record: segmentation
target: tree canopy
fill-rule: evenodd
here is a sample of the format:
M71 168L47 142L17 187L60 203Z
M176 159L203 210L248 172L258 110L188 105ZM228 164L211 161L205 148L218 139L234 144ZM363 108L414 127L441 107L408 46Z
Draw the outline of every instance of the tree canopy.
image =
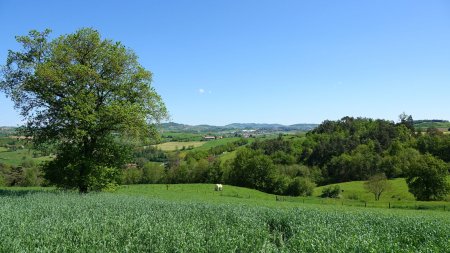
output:
M17 41L23 46L21 51L9 51L6 64L2 69L2 76L0 90L6 93L11 98L26 120L26 124L23 130L24 134L33 138L33 143L38 147L49 145L56 147L56 158L44 166L47 179L52 183L62 187L77 188L82 192L103 187L114 182L114 172L127 162L127 149L119 142L125 138L136 137L147 139L156 137L154 124L167 117L167 110L161 98L151 86L152 73L139 64L138 59L134 52L119 42L101 38L99 31L84 27L72 34L63 35L49 41L50 29L40 32L32 30L27 36L16 36Z

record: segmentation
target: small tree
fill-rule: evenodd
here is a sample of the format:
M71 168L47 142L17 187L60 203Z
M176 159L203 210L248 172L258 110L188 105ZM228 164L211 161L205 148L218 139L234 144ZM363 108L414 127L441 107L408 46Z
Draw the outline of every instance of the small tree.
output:
M369 180L364 183L364 188L368 191L374 194L376 202L380 199L382 193L390 189L390 183L387 179L384 173L379 173L381 174L376 174L370 177Z

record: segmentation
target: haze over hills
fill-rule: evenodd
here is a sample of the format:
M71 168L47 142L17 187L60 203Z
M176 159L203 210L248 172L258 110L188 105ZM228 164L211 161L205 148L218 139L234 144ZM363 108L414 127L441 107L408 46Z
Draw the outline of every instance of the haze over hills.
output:
M256 130L279 131L310 131L320 124L308 123L302 123L290 125L261 123L234 123L223 126L217 126L205 124L197 125L191 125L172 122L168 122L166 123L161 123L158 128L163 131L170 132L216 132L236 130ZM414 126L418 129L425 130L428 128L432 127L440 129L445 129L450 128L450 122L447 120L442 120L434 119L430 120L424 119L426 120L414 120ZM0 134L6 135L11 134L17 129L17 127L5 126L0 126Z
M235 130L242 130L246 129L251 130L262 130L285 131L308 131L318 126L318 124L305 123L305 124L284 125L280 124L253 123L234 123L223 126L203 125L189 125L170 122L168 123L162 123L160 127L163 131L181 131L204 132L213 132Z

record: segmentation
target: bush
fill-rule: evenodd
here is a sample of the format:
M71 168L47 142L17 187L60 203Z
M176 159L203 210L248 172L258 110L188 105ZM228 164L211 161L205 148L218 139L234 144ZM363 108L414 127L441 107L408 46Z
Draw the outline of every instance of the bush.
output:
M26 158L22 161L21 166L27 168L31 168L36 166L36 164L34 160L30 158Z
M340 194L341 191L339 185L337 185L333 186L325 187L322 191L321 197L324 198L338 198Z
M297 177L293 179L293 180L289 185L285 193L286 195L293 196L311 196L316 185L310 179L302 177Z
M42 176L41 178L41 173L39 169L40 168L34 167L32 168L25 168L23 171L23 178L20 185L23 186L39 186L42 184L43 180Z
M121 183L127 185L133 184L137 184L141 182L143 177L143 172L141 169L137 168L127 168L122 171L121 179Z
M291 181L292 180L288 177L283 175L281 175L277 177L274 183L272 191L274 193L272 194L283 195L286 193Z
M143 176L142 174L143 179L143 183L162 183L164 182L165 174L165 167L160 164L150 162L146 164L145 165L143 169Z
M4 181L6 181L3 174L0 172L0 188L2 186L6 186L6 182Z

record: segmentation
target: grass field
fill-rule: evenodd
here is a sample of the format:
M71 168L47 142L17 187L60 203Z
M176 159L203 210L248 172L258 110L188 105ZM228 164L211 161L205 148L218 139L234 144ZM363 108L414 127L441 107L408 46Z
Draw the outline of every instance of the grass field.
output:
M229 138L226 138L209 141L206 142L205 145L200 146L202 147L197 148L197 150L207 150L211 148L227 144L228 143L234 142L240 139L240 137L233 137Z
M364 188L364 181L357 181L342 183L338 184L341 190L343 190L339 199L327 199L322 201L339 204L359 206L382 207L420 209L437 209L450 211L450 196L447 196L446 201L433 201L429 202L423 201L416 201L413 195L408 190L408 186L403 178L389 180L391 188L382 194L379 201L375 201L372 193L367 192ZM313 196L319 197L322 192L322 189L329 186L323 186L315 188Z
M164 184L121 187L117 193L94 193L83 195L76 193L32 190L22 191L8 189L0 191L0 252L446 252L450 246L450 213L444 212L362 208L325 205L306 205L299 203L274 201L272 196L252 190L227 186L222 193L214 192L212 185L170 185L168 190Z
M170 151L181 150L183 147L188 148L189 146L193 146L196 150L208 150L211 148L233 142L238 140L241 139L237 137L233 137L231 138L226 138L208 141L200 141L178 142L168 142L160 144L157 145L157 147L164 151Z
M48 156L39 157L35 158L33 156L33 151L32 151L28 149L19 149L15 151L8 151L4 149L3 149L1 150L0 151L0 163L2 163L17 166L21 165L23 161L27 159L31 159L37 164L38 164L43 161L49 160L52 158Z
M450 127L450 122L421 122L423 123L415 124L414 123L414 127L417 129L421 128L420 129L424 130L428 128L434 128L449 129Z
M408 187L404 178L397 179L389 180L391 187L389 190L381 195L380 201L389 201L400 200L413 201L415 197L408 191ZM343 191L341 195L343 199L349 199L365 201L374 201L374 194L367 192L364 188L364 181L354 181L352 182L340 183L339 186ZM326 186L322 187L317 187L314 192L313 196L319 196L322 192L322 191Z
M168 142L156 145L156 147L164 151L170 151L181 150L183 147L188 148L189 146L198 147L199 147L205 144L207 142L197 141L191 141L189 142Z

